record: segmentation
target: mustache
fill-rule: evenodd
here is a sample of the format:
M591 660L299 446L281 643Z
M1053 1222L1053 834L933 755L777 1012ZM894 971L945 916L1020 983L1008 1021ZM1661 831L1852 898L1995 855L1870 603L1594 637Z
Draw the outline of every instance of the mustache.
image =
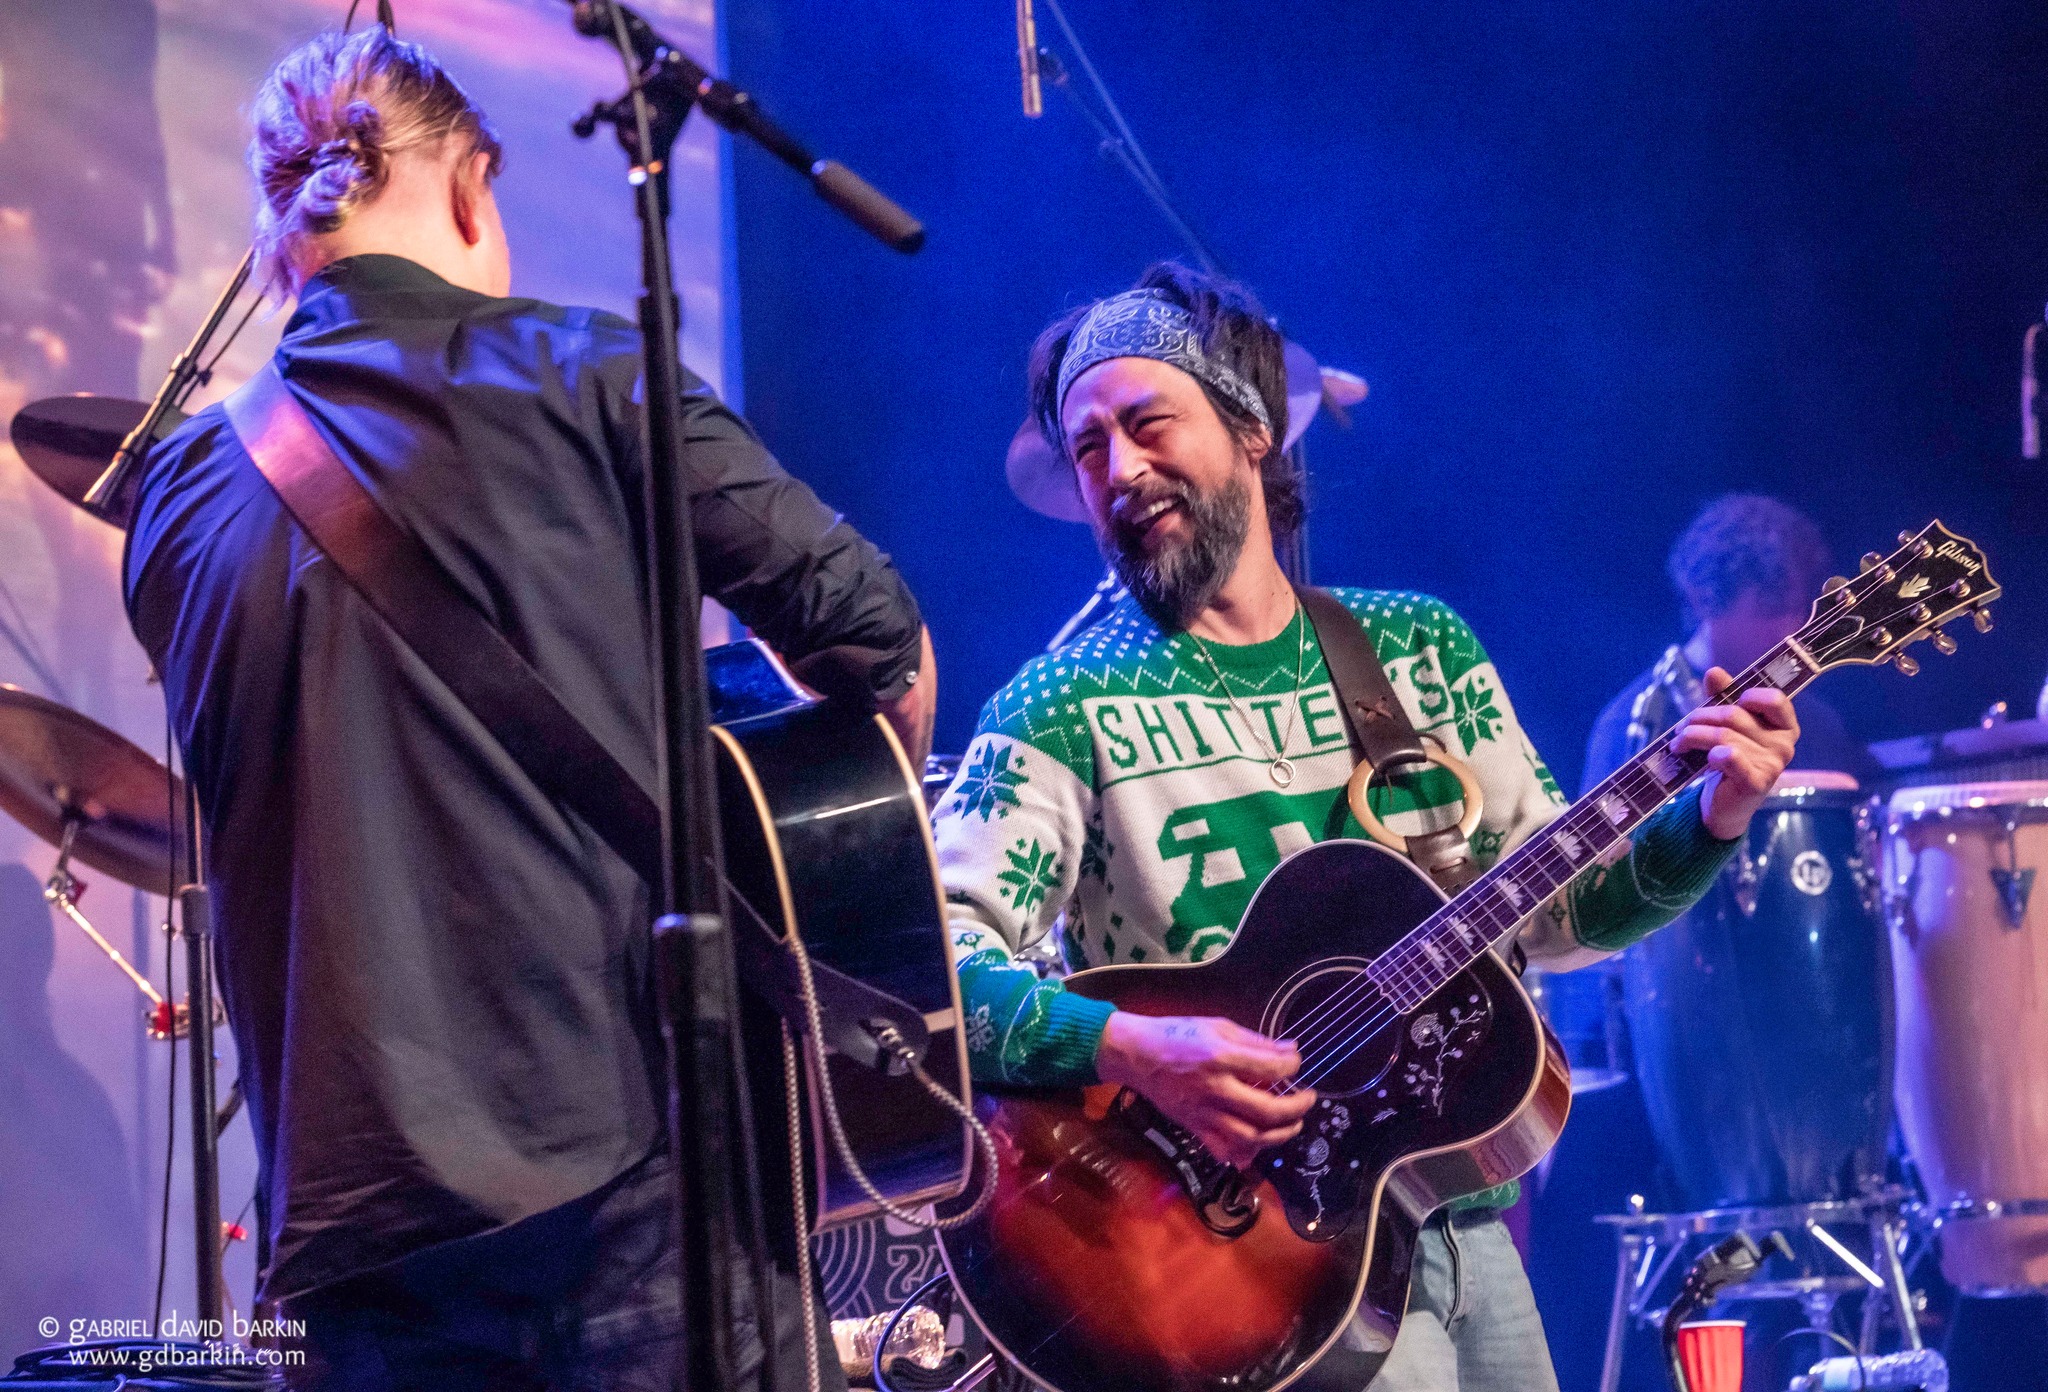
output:
M1121 492L1112 499L1109 509L1109 520L1112 527L1120 530L1131 528L1136 517L1163 500L1175 502L1190 507L1195 501L1194 488L1184 483L1162 481L1149 487L1134 488Z

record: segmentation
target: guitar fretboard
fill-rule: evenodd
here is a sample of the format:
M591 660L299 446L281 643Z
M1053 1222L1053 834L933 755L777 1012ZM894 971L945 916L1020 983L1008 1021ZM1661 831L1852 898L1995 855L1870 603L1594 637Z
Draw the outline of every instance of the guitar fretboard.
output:
M1402 1014L1413 1010L1587 868L1620 849L1628 835L1703 771L1708 762L1704 752L1674 750L1668 730L1372 962L1366 973ZM1748 690L1771 687L1792 695L1817 676L1822 667L1794 636L1778 645L1736 679L1712 704L1728 704Z

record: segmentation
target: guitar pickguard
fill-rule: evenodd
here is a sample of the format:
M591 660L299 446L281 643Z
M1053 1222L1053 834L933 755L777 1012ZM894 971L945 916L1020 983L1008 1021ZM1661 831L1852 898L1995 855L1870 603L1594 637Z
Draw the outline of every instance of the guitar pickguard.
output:
M1396 1044L1390 1065L1357 1093L1321 1095L1296 1138L1260 1159L1260 1177L1272 1183L1281 1198L1290 1226L1305 1239L1327 1242L1344 1232L1362 1209L1364 1184L1396 1155L1430 1144L1431 1134L1444 1126L1446 1105L1458 1083L1479 1058L1494 1021L1494 1004L1484 985L1468 973L1413 1013L1390 1023L1386 1036Z

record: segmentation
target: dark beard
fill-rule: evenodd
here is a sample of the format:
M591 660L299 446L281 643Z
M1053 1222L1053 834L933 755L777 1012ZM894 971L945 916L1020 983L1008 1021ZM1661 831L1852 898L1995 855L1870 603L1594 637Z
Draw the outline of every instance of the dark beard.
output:
M1161 627L1184 628L1212 601L1235 568L1249 534L1250 491L1243 479L1235 479L1208 494L1184 484L1169 484L1120 496L1113 505L1106 532L1098 533L1098 543L1124 585ZM1154 555L1146 555L1141 533L1130 520L1161 499L1170 497L1182 504L1192 536Z

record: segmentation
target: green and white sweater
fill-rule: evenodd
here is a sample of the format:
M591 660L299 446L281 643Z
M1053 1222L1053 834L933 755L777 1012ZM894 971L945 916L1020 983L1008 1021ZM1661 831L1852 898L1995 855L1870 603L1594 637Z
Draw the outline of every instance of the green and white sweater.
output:
M1288 853L1322 838L1363 835L1342 794L1354 764L1322 654L1303 616L1269 643L1206 646L1229 683L1225 691L1186 633L1166 634L1130 599L1068 647L1033 660L988 703L954 782L938 807L936 837L974 1077L1029 1086L1094 1083L1096 1049L1111 1008L1043 981L1011 955L1055 929L1067 966L1199 961L1227 947L1258 884ZM1520 727L1489 658L1465 623L1441 602L1413 593L1334 590L1365 626L1410 721L1468 763L1483 789L1483 818L1470 840L1477 861L1486 866L1558 815L1565 799ZM1518 933L1527 956L1553 970L1597 960L1667 923L1704 893L1736 843L1718 841L1702 824L1695 789L1645 823L1625 858L1581 878L1531 914ZM1446 771L1436 769L1375 793L1375 812L1405 835L1440 826L1458 813L1459 784ZM1298 773L1285 790L1270 778L1271 749L1283 739Z

